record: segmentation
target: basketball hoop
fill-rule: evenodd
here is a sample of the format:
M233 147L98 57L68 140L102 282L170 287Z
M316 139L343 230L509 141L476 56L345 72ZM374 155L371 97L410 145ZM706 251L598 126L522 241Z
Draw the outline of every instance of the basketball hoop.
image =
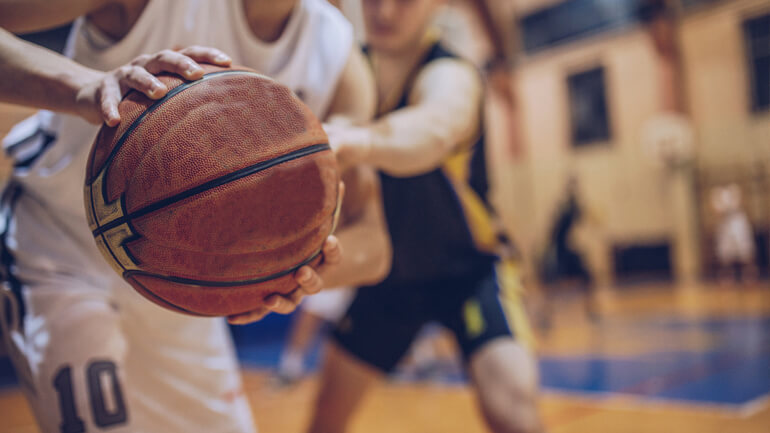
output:
M645 153L653 164L661 168L675 169L685 166L693 160L695 142L694 131L688 118L678 113L661 113L647 120L641 129L641 143Z

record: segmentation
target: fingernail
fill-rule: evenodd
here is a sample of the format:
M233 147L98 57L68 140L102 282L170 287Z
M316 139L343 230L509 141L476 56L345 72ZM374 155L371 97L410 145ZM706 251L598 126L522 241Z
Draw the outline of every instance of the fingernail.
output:
M185 72L185 75L189 76L193 75L197 72L201 71L202 68L196 65L190 65Z
M156 82L152 84L151 91L151 92L156 95L164 91L165 90L165 86L163 84Z
M231 58L223 54L218 54L214 59L216 62L221 63L225 63L231 61Z
M119 124L120 122L120 117L118 111L114 109L110 111L109 116L108 125L111 126L115 126Z

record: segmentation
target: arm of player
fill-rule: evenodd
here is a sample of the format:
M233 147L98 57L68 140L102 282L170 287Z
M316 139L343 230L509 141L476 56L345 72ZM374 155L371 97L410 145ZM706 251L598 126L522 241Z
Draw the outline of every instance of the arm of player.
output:
M391 256L390 238L387 232L380 194L378 177L371 167L360 165L347 169L343 168L342 179L346 186L341 218L336 234L345 252L339 265L326 271L324 278L324 287L351 287L374 283L384 278L390 270ZM370 65L359 49L353 49L342 75L324 127L363 125L368 124L373 117L376 110L376 92L374 79Z
M370 166L357 166L347 171L343 177L346 184L346 195L341 219L336 234L345 253L338 265L327 269L323 276L324 287L355 287L377 283L386 277L390 270L392 255L392 248L387 230L381 197L378 176Z
M379 282L386 277L390 270L392 254L390 240L387 233L384 214L376 175L371 168L360 166L347 172L345 178L348 185L355 186L350 194L345 193L345 201L348 205L347 215L341 217L339 227L334 236L329 237L323 247L324 262L315 270L309 266L304 266L295 273L295 279L299 287L289 295L271 295L265 299L266 303L265 309L230 318L231 324L247 323L260 319L270 312L285 314L294 311L304 296L318 293L322 288L339 287L352 287Z
M486 64L486 78L494 93L498 96L512 109L515 103L514 91L511 80L511 74L519 41L516 27L509 24L517 22L511 3L491 0L471 0L470 4L483 23L482 27L492 47L492 53Z
M513 12L513 5L509 2L502 2L495 0L470 0L470 5L483 24L482 29L490 43L492 48L492 60L511 64L513 60L513 56L516 50L516 46L518 42L517 37L516 27L509 24L516 21Z
M154 75L163 72L176 73L190 80L200 79L204 72L197 62L202 62L226 66L230 64L230 58L219 50L202 47L190 47L178 52L169 50L140 56L130 63L112 71L104 72L90 69L54 52L22 40L0 28L0 76L5 77L0 82L0 101L78 115L93 123L104 122L111 126L117 125L120 120L117 106L128 89L136 89L154 100L165 96L167 89Z
M326 131L343 167L361 163L369 164L393 176L413 176L433 170L460 144L473 138L478 132L481 121L482 85L481 79L475 68L466 62L453 59L441 59L433 62L419 74L409 97L409 106L392 112L379 118L375 123L365 127L340 127L333 125Z
M64 25L78 18L110 5L118 4L117 0L0 0L0 26L14 33L25 33L39 31Z

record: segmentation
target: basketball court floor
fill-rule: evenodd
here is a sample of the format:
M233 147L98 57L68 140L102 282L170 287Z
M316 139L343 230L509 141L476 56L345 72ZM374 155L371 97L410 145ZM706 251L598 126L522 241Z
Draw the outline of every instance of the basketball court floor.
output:
M537 330L543 390L542 411L549 433L632 433L663 432L690 433L770 433L770 284L766 283L754 288L727 288L704 285L682 288L661 284L617 289L600 295L601 319L594 321L587 319L578 300L567 296L555 300L555 316L549 328ZM384 383L365 399L349 433L486 433L460 370L450 368L425 380L404 372ZM261 433L301 433L308 420L317 384L315 373L294 386L278 386L271 376L283 344L282 335L270 332L283 317L237 329L235 338L244 368L245 390L250 399ZM37 433L32 415L17 386L8 360L0 356L0 433ZM0 137L28 111L0 104ZM320 348L312 354L310 363L317 366Z
M542 412L550 432L577 433L632 433L665 432L690 433L770 433L770 286L750 289L705 287L678 289L663 285L622 289L603 300L601 320L593 323L586 318L576 302L557 299L557 316L547 332L539 331L539 349L543 390ZM393 378L368 395L355 419L350 433L481 433L485 430L463 378L450 373L428 380L414 381L404 377ZM307 423L316 387L315 374L295 385L282 388L271 378L270 371L276 364L282 343L280 337L245 340L244 335L255 335L252 331L235 334L244 368L245 387L262 433L300 433ZM34 421L19 390L12 383L7 361L0 362L0 374L5 383L0 390L0 433L36 432Z

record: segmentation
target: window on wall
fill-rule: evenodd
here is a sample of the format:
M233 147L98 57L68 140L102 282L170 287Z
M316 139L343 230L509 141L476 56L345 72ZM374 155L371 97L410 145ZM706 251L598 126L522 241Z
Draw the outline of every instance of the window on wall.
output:
M685 9L689 9L709 4L716 3L724 0L681 0L682 5Z
M610 139L609 115L606 99L604 68L600 67L570 75L567 79L569 96L572 142L574 146L582 146L604 142Z
M539 51L610 30L625 27L637 20L636 11L639 0L564 0L521 17L517 27L521 32L524 50L531 54Z
M750 19L744 22L744 32L746 40L748 63L748 67L751 77L751 96L752 110L757 112L770 110L770 14Z

